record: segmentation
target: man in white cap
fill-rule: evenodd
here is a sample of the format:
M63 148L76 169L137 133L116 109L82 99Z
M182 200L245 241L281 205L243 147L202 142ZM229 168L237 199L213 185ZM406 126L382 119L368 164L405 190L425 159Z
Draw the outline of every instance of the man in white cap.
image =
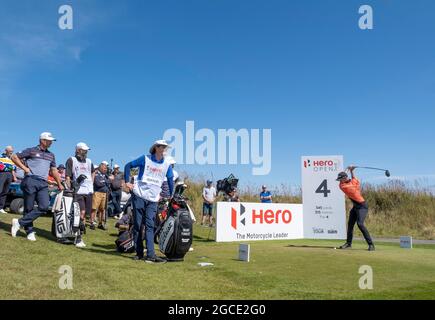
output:
M15 237L20 228L24 228L26 232L28 241L36 241L35 234L33 227L33 222L40 216L48 211L49 204L48 183L47 181L49 173L54 178L60 191L64 190L60 177L58 173L54 154L48 150L55 139L50 132L43 132L39 138L39 146L28 148L16 154L12 155L11 159L15 164L25 172L25 176L21 183L21 187L24 195L24 216L20 219L12 219L11 235ZM33 208L36 201L37 207Z
M122 188L124 184L124 177L122 172L120 172L120 166L117 164L115 164L114 167L112 174L109 176L111 193L111 197L114 208L114 212L115 218L119 218L118 215L123 212L122 211L120 203L121 203L122 193Z
M75 156L69 158L66 163L66 184L71 187L71 183L77 180L80 175L85 175L86 179L81 184L79 188L76 192L75 201L79 203L80 209L80 236L77 237L75 245L80 248L85 246L81 236L84 231L86 216L91 216L93 191L94 169L91 159L87 158L88 151L90 150L89 146L84 142L80 142L76 145Z
M132 205L134 213L134 234L136 254L135 260L142 260L144 255L143 239L141 229L145 223L145 236L147 252L146 262L153 263L165 262L165 260L157 256L154 249L154 229L155 221L162 185L166 177L168 182L169 192L172 196L174 188L173 174L172 167L169 162L164 156L164 152L168 147L168 143L164 140L156 140L149 150L150 155L144 155L133 161L126 164L124 171L124 179L126 187L132 192ZM137 167L139 171L138 177L134 184L128 183L130 180L130 170Z

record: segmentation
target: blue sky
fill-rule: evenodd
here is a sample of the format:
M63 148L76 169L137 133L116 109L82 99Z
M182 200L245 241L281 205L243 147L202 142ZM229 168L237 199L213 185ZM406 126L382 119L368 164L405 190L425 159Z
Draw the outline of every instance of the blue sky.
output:
M251 176L251 165L215 166L183 165L178 168L194 174L214 175L215 179L234 172L245 184L300 185L300 156L343 154L347 163L386 167L397 177L409 180L422 179L428 184L435 184L434 122L435 118L435 2L429 0L373 1L334 0L329 1L187 0L145 1L67 1L74 8L74 30L60 31L57 25L59 7L64 1L20 1L0 0L0 108L2 115L0 139L2 145L13 144L17 150L36 144L39 132L50 131L59 139L52 149L61 163L73 153L75 144L85 140L92 148L89 156L96 162L113 158L122 165L142 153L169 128L184 130L186 120L194 120L197 129L272 128L272 170L268 176ZM363 4L372 5L374 12L374 29L366 32L358 28L358 7ZM385 182L376 172L360 172L366 182Z

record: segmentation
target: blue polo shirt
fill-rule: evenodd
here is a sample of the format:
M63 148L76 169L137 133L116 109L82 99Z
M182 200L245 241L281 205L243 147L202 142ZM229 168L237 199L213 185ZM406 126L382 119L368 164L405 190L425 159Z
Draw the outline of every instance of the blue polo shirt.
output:
M35 146L37 147L28 148L16 154L19 159L25 162L28 168L30 169L31 173L30 175L35 176L43 180L47 180L49 174L49 170L53 167L57 168L54 154L48 150L42 150L39 146Z
M269 199L261 199L263 197L267 197L271 196L271 195L270 191L265 191L267 192L262 192L260 193L260 197L262 203L271 203L273 202Z

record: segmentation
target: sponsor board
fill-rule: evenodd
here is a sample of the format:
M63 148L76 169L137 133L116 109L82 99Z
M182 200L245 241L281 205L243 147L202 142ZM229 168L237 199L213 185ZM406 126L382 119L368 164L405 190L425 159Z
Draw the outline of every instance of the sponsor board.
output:
M216 242L244 241L265 240L299 239L303 238L303 217L301 204L289 204L250 203L225 202L217 202L216 230Z
M304 220L304 238L317 239L346 239L346 232L345 200L343 192L339 188L339 184L336 180L338 173L343 171L343 156L304 156L301 160L302 184L303 208Z
M400 247L403 248L407 249L411 249L413 248L413 244L412 237L408 236L401 236L400 239Z

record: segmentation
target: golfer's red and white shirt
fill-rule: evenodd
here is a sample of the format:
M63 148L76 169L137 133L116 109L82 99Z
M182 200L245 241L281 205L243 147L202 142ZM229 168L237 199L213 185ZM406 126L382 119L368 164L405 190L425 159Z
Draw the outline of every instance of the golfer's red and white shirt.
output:
M362 203L366 201L365 200L362 195L361 192L360 183L358 179L354 178L353 178L348 182L340 182L339 188L352 200L358 203Z

